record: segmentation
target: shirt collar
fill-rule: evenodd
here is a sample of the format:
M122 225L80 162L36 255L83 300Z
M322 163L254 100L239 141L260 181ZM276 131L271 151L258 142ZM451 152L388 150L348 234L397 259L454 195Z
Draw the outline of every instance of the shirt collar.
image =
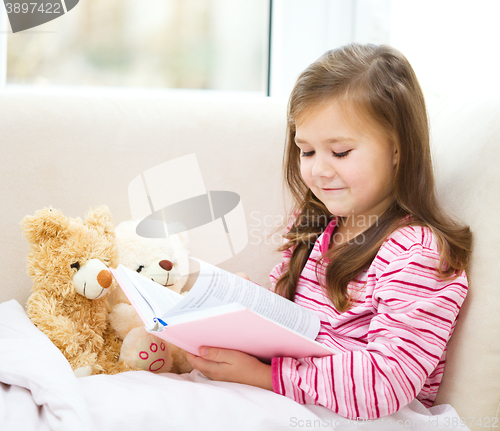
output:
M321 254L326 253L329 247L331 237L334 229L337 224L337 219L335 216L329 223L325 229L322 235L322 237L319 246L319 250Z

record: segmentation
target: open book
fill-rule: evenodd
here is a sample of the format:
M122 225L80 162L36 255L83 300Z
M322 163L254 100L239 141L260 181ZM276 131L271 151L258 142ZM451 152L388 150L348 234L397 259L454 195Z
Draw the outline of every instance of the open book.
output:
M193 354L198 355L198 350L202 345L243 351L268 363L273 357L290 357L297 358L333 355L339 352L314 341L319 331L320 325L319 317L315 313L288 300L252 282L195 258L200 266L199 275L190 291L184 296L172 291L121 265L116 269L109 269L143 321L147 331Z

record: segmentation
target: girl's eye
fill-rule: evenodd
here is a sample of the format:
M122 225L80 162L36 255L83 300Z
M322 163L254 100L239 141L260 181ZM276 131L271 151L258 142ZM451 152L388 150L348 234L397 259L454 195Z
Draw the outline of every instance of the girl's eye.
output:
M346 156L353 150L349 150L339 153L337 153L333 152L333 155L338 158L341 158Z
M341 158L346 156L353 150L348 150L340 153L332 152L334 156L334 157ZM313 155L314 153L314 151L309 151L311 152L303 152L299 155L302 157L309 157Z
M139 273L143 270L145 266L144 265L140 265L137 269L136 271Z

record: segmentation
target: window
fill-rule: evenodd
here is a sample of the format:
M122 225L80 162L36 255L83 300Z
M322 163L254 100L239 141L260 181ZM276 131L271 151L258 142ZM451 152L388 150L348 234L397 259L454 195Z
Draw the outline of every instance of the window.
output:
M59 18L28 30L8 35L6 84L41 85L67 85L207 89L265 92L267 85L267 49L269 0L81 0L75 8Z

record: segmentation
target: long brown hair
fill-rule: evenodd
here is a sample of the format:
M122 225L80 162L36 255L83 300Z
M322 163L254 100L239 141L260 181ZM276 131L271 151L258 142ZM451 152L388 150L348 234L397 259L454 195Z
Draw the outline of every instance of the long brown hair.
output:
M293 202L290 212L295 214L296 219L290 230L283 236L288 240L278 251L294 247L288 267L276 284L276 291L293 301L300 274L306 262L315 240L324 230L329 221L334 217L306 185L300 173L300 150L294 143L297 120L308 110L324 102L333 101L339 102L345 109L350 108L376 125L397 148L398 161L394 178L392 203L382 216L363 233L363 242L351 240L332 248L322 257L330 261L326 268L326 281L325 292L339 311L345 311L350 307L351 299L346 286L371 264L383 242L396 228L408 225L428 226L436 236L440 252L439 274L442 278L458 274L467 267L471 247L472 237L469 227L454 221L445 214L436 198L429 142L429 130L424 97L416 76L408 60L397 50L388 46L350 44L327 52L301 73L289 98L287 131L283 163L284 185L291 194Z

